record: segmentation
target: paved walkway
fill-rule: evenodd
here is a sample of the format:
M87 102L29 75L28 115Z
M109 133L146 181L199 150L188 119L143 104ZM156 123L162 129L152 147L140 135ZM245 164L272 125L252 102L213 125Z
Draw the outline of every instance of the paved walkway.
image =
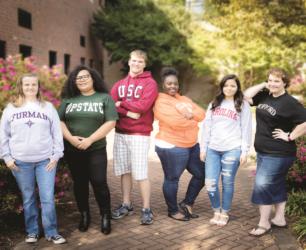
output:
M66 219L59 218L59 227L61 234L67 238L68 243L60 246L56 246L42 239L37 244L30 246L20 242L14 249L63 249L67 250L78 249L117 249L170 249L221 249L219 250L232 249L238 250L247 249L300 249L290 231L286 229L279 230L273 230L273 233L264 236L260 238L255 238L248 235L248 233L258 221L258 213L257 208L250 203L250 196L254 179L253 172L255 168L254 164L250 164L246 167L239 169L236 181L236 187L232 210L229 224L224 227L213 226L209 224L209 220L212 216L212 212L210 207L208 197L204 188L201 192L194 207L194 212L200 215L200 218L185 222L176 221L167 217L167 211L162 192L162 188L163 175L160 164L152 149L150 156L150 173L152 185L152 208L155 214L155 221L153 225L147 226L143 226L139 225L139 221L141 200L138 188L136 184L133 193L133 200L136 213L119 221L112 221L112 233L107 236L103 235L100 231L100 220L98 210L96 203L92 197L90 201L93 221L91 226L87 233L80 233L77 228L79 218L77 212L70 214L65 214ZM120 202L120 178L113 177L112 168L112 162L110 159L108 173L113 207L117 206ZM186 171L181 179L178 200L182 200L184 196L190 176Z

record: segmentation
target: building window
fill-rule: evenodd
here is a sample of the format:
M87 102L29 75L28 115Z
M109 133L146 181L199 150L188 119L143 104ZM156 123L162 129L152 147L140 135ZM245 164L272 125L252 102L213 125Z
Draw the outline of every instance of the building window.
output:
M86 41L85 40L85 36L82 36L81 34L80 39L80 45L83 47L85 47Z
M64 70L65 74L68 74L70 70L70 55L68 54L64 54Z
M49 67L51 67L57 63L57 55L56 51L49 51Z
M80 60L81 65L85 65L85 58L83 57L81 57Z
M18 9L18 22L19 26L30 29L32 29L32 18L31 13L28 12L24 10L20 9Z
M89 64L90 68L94 68L94 60L92 59L90 59Z
M6 42L1 40L0 41L0 58L5 58L6 56Z
M31 46L23 45L19 45L19 52L22 56L22 58L28 57L32 55L32 48Z

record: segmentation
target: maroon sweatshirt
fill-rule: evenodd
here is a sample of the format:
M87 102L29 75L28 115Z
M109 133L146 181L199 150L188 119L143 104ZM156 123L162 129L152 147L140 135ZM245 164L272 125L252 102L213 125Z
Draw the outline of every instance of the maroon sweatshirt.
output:
M154 102L157 97L158 93L157 85L155 81L152 77L150 71L146 71L141 74L136 76L137 77L132 77L129 75L123 79L116 82L112 88L111 93L112 98L116 102L121 101L120 107L117 107L117 111L119 115L119 119L116 124L116 132L126 134L150 135L150 133L152 130L152 125L154 117L152 109ZM139 119L133 119L126 116L128 111L142 114Z

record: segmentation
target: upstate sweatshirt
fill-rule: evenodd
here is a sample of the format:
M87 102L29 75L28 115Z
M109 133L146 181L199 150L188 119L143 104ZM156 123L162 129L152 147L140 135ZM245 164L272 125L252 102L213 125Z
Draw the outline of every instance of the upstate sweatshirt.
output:
M158 94L157 85L155 81L152 77L150 72L146 71L134 77L133 77L128 74L125 78L115 83L111 91L111 96L115 102L119 101L121 102L119 107L117 107L117 111L119 115L119 119L116 124L116 132L127 134L149 135L152 130L153 116L153 112L152 110L154 102ZM133 119L126 116L128 111L140 113L140 119Z
M200 107L194 103L187 97L176 94L175 96L171 96L167 94L160 93L155 103L154 108L154 114L155 118L159 121L159 131L155 138L174 145L178 147L188 148L193 146L197 143L198 131L198 123L204 119L205 115L205 111ZM183 103L190 104L193 115L193 119L188 119L184 117L177 105Z
M38 162L49 158L52 160L57 160L63 156L63 138L60 125L60 121L57 112L51 103L47 102L42 103L36 102L27 102L20 107L15 107L11 104L7 105L3 112L0 124L0 155L6 163L14 159L26 162Z
M242 108L241 112L237 112L235 108L233 100L223 100L220 106L217 107L213 110L211 110L211 102L209 105L206 113L206 117L203 123L203 127L201 139L201 152L206 152L208 148L218 151L227 151L239 147L241 148L242 154L247 154L249 150L251 144L252 134L252 117L249 104L244 100L241 108Z

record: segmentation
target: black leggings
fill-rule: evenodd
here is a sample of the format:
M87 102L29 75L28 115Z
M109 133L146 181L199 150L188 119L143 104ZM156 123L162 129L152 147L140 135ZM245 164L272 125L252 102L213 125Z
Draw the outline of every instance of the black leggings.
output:
M72 177L74 184L74 193L78 208L80 212L89 211L89 180L92 185L95 197L100 209L100 214L110 213L110 194L109 189L107 183L107 158L106 147L89 152L83 151L74 152L65 151L65 158L67 162L72 175Z

